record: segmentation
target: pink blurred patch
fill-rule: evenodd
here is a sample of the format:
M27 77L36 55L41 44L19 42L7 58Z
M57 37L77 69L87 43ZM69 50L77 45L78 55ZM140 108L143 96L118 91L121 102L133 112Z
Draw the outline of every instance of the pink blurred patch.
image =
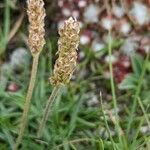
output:
M14 82L10 83L7 87L7 91L12 92L17 92L20 88L18 84Z

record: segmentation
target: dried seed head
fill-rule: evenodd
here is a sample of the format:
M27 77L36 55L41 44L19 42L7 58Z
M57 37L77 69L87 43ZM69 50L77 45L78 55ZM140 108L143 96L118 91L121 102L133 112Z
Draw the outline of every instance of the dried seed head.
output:
M46 15L45 13L44 4L43 0L27 0L27 12L29 20L29 37L28 41L29 47L31 51L32 55L34 55L39 54L42 50L45 43L44 34L45 36L44 24L45 26L44 21L44 19Z
M79 22L78 22L74 19L71 17L70 17L59 30L59 33L60 37L58 41L58 52L59 56L57 60L56 61L54 68L54 74L50 79L51 84L57 86L65 84L69 82L74 70L76 66L77 56L77 52L76 52L79 42L79 30L80 32Z

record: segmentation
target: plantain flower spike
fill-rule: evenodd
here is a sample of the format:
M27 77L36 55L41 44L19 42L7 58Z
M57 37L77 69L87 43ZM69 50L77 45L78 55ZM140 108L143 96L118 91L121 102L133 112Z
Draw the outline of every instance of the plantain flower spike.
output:
M27 0L27 12L29 20L29 33L28 44L30 49L33 56L40 53L42 50L45 43L44 35L45 35L44 23L44 19L46 15L44 7L44 3L43 0Z
M65 21L63 26L59 28L59 34L60 36L58 42L58 58L55 63L53 76L50 79L51 84L55 86L58 86L63 85L69 82L72 75L75 69L77 60L77 50L79 43L79 35L80 29L79 22L77 22L77 20L71 17L69 19Z

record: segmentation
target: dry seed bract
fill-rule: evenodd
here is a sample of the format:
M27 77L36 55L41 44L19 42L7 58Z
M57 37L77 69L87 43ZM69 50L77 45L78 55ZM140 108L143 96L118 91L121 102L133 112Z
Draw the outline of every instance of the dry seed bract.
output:
M34 55L41 52L42 49L45 43L44 35L45 35L44 23L44 19L46 14L45 13L44 4L43 0L27 0L28 7L27 12L29 20L29 37L28 41L29 47L31 51L32 55Z
M75 68L76 67L77 53L76 51L79 43L79 33L80 29L79 22L77 22L75 18L70 17L59 30L59 33L60 37L58 41L58 52L59 56L55 63L53 76L50 78L51 84L57 86L68 83L69 82Z

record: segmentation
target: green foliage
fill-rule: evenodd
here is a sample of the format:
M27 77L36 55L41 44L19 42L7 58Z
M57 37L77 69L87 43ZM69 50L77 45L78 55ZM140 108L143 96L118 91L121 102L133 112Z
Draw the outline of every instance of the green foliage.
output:
M136 89L136 88L138 84L139 79L143 68L144 60L142 56L137 54L137 55L132 56L131 58L133 73L130 74L126 76L126 77L119 86L120 89L125 89L123 90L127 89L125 90L134 89L132 90ZM144 80L143 81L144 83Z
M144 103L140 103L142 107L141 111L144 112L141 120L137 121L139 116L136 116L134 121L135 122L133 131L136 133L129 137L125 132L125 135L118 138L118 134L112 135L112 130L114 131L114 126L110 116L106 112L112 108L112 102L109 102L104 99L102 104L98 104L96 107L92 107L86 106L88 95L87 96L88 91L92 91L90 87L93 82L97 83L100 81L101 85L99 89L96 89L95 93L99 92L103 85L105 87L106 82L102 77L100 78L96 76L96 72L91 74L83 80L82 76L78 76L75 82L72 81L68 87L63 87L60 94L53 105L48 122L44 130L43 136L41 140L36 140L36 133L41 116L42 116L43 108L52 90L52 88L49 82L49 77L52 72L52 67L53 61L49 57L51 56L53 47L53 43L48 42L47 46L45 47L48 52L43 51L40 61L38 75L35 89L30 109L29 122L29 126L25 133L25 137L22 146L22 150L33 149L33 147L38 150L50 149L55 150L59 149L68 150L85 150L83 149L92 150L112 150L113 145L115 145L115 149L118 150L122 149L129 150L134 150L141 146L141 150L145 142L146 146L148 142L147 139L148 139L147 135L143 135L139 132L141 127L145 122L147 125L147 117L149 120L149 115L147 110L145 106L150 102L144 98ZM0 97L1 101L0 106L0 126L1 124L0 133L0 138L2 142L0 150L11 149L14 143L14 137L16 137L21 114L24 103L25 94L28 84L28 80L30 69L31 68L27 68L26 73L21 75L23 76L19 78L18 77L17 82L21 79L22 85L23 85L22 89L16 93L10 93L6 91L2 90L0 93ZM132 57L132 62L134 69L133 75L130 75L130 80L124 85L128 95L128 89L129 91L129 98L127 95L127 99L131 100L130 93L131 93L130 88L134 91L136 90L143 67L145 60L138 56L134 56L136 57ZM127 122L128 124L128 115L130 115L130 110L127 115L125 111L122 117L127 117L127 119L122 119L119 113L120 127L124 130L126 130ZM83 62L83 64L78 66L78 70L85 69L88 63L92 63L94 61L87 61L87 57ZM108 129L112 138L112 142L110 137L106 135ZM101 67L99 72L103 72L104 67ZM101 130L105 129L103 132L106 134L100 134ZM104 105L103 108L99 108L99 105ZM142 87L149 89L146 85ZM118 100L121 97L117 96ZM17 80L12 78L11 78L11 80ZM106 122L107 124L107 129L106 131ZM129 142L130 139L133 142ZM147 82L142 82L143 84ZM122 98L124 95L121 95Z

